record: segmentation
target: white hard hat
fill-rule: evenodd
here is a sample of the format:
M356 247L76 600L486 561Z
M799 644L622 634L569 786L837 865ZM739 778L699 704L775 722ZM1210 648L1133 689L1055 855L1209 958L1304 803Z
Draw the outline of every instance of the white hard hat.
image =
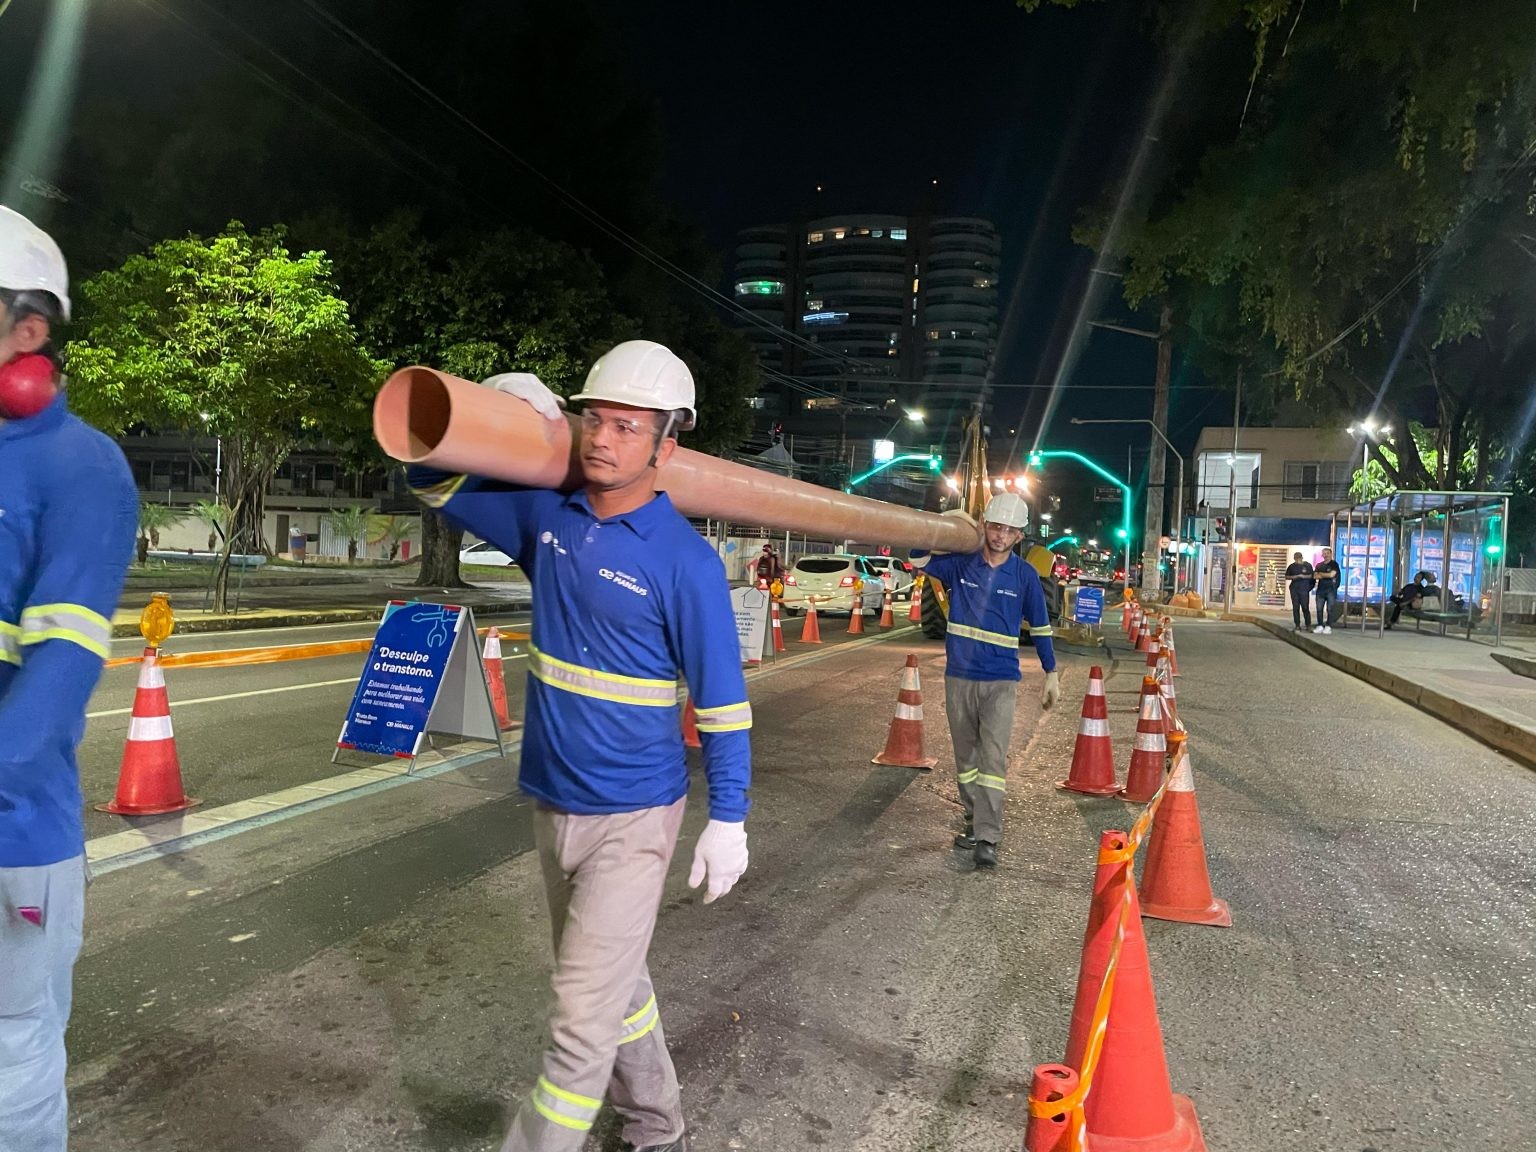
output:
M25 217L11 209L0 206L0 289L16 291L47 291L59 300L64 320L70 317L67 268L61 250L51 237Z
M682 360L661 344L645 340L634 340L620 343L597 360L590 370L582 391L569 399L576 401L610 401L642 408L666 411L681 410L685 413L678 425L679 430L693 429L695 422L695 387L691 373Z
M1000 524L1022 530L1029 525L1029 508L1024 498L1015 492L1003 492L992 497L986 505L983 516L984 522Z

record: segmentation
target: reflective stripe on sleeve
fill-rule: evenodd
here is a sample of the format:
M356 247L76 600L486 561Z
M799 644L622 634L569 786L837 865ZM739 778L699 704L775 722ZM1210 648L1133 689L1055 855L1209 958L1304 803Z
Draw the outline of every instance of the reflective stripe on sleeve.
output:
M948 624L948 630L950 634L1016 651L1019 645L1019 638L955 623L952 619Z
M975 782L978 776L978 772L975 769L967 772L957 772L957 782L963 784L967 784Z
M457 474L450 477L436 484L423 487L410 486L412 491L422 502L430 507L440 509L448 503L468 478L466 474Z
M696 708L697 725L699 732L726 732L750 729L752 725L752 716L750 703L744 703L728 705L711 708Z
M17 665L21 665L21 639L22 631L20 627L12 623L0 622L0 662L8 663Z
M25 608L21 615L20 642L23 647L55 639L74 643L104 659L108 657L111 634L111 624L105 617L82 605L66 603L56 603Z
M1028 630L1032 637L1049 637L1054 635L1054 628L1049 624L1039 626L1030 626Z
M982 787L994 790L1006 791L1006 777L978 773L976 777L976 783Z
M586 1131L591 1128L601 1107L601 1102L557 1087L541 1075L538 1079L530 1100L536 1111L546 1119L560 1126L579 1131Z
M629 677L587 668L551 657L530 644L530 671L534 678L553 688L593 698L646 707L676 707L678 681Z
M659 1024L659 1011L655 995L653 993L646 1003L639 1011L625 1019L623 1028L619 1041L620 1045L631 1043L650 1033Z

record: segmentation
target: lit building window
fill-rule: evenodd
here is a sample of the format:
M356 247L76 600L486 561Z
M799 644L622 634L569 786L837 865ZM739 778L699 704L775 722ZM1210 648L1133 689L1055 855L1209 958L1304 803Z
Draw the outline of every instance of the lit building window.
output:
M812 244L824 241L824 233L819 231L808 232L807 238L807 242Z
M821 325L840 324L848 319L849 313L845 311L818 311L805 313L802 317L802 323L808 325Z
M934 329L928 329L925 334L927 339L931 341L937 341L939 338L939 331Z
M761 396L755 396L747 398L747 405L750 409L761 410L766 408L766 398Z
M870 229L866 228L861 228L856 231L856 235L860 237L866 237L870 235Z
M907 228L892 228L890 231L890 238L894 240L907 240Z
M748 280L736 282L735 293L739 295L752 295L779 296L783 294L785 285L782 281L772 280Z
M870 235L874 238L882 238L884 235L884 229L873 229Z
M843 402L837 397L809 397L803 400L803 407L807 410L823 410L836 408Z
M845 230L840 229L833 232L834 238L840 240L845 238Z
M912 293L915 294L919 291L919 286L920 282L919 278L914 277L911 288Z
M806 304L807 309L811 311L821 311L825 305L822 299L817 298L815 299L807 299Z
M983 289L988 288L992 286L992 280L985 277L978 277L973 282L973 287Z

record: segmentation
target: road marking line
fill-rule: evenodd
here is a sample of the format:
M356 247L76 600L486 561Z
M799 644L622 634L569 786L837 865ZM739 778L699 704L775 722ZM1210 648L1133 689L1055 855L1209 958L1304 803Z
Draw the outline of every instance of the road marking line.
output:
M211 809L190 811L121 832L102 835L86 842L86 857L93 874L99 875L147 862L322 809L465 768L502 756L501 751L463 743L436 750L441 759L435 762L418 760L415 772L408 775L403 761L359 769ZM746 678L753 680L828 660L842 652L861 649L893 639L911 640L918 630L910 627L836 644L757 667ZM515 763L521 749L522 734L504 735L506 759ZM232 695L241 696L319 686L307 684ZM526 659L526 653L504 659ZM459 755L458 749L477 749Z

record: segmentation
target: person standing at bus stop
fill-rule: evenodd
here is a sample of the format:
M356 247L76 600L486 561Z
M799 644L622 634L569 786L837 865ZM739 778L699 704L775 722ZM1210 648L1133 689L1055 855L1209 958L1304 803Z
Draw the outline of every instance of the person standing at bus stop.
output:
M533 821L555 944L554 1007L542 1073L511 1124L502 1152L578 1152L606 1096L623 1118L626 1147L644 1152L682 1152L686 1147L681 1099L646 961L667 871L683 818L689 779L677 703L679 669L696 708L709 794L709 821L697 844L688 884L707 883L706 905L728 893L746 869L751 718L723 562L657 487L657 471L676 449L676 433L694 427L695 384L685 364L664 346L641 339L620 344L597 360L575 400L582 402L579 451L585 486L572 493L523 489L497 481L412 467L408 481L421 500L516 558L534 588L529 678L519 785L536 803ZM557 397L531 374L495 375L484 383L522 399L549 420L564 420Z
M1293 631L1311 630L1312 625L1310 605L1313 581L1313 566L1305 560L1302 552L1296 551L1285 573L1288 582L1289 594L1293 611Z
M1341 570L1330 548L1322 548L1322 560L1313 569L1317 607L1317 623L1313 629L1314 633L1331 634L1331 624L1336 611Z
M955 847L971 851L977 868L995 868L1001 835L1009 749L1021 672L1019 646L1021 631L1026 622L1045 676L1040 707L1050 709L1059 699L1059 681L1053 647L1050 613L1037 572L1013 553L1028 525L1028 505L1020 494L1010 492L994 495L985 508L983 547L969 554L933 554L914 552L910 563L945 585L949 606L946 641L946 708L956 763L958 788L965 814L963 831L954 839Z
M111 621L133 555L138 519L138 492L120 447L68 411L53 340L69 314L67 271L61 251L49 236L16 212L0 207L0 1151L63 1152L67 1145L66 1028L71 1011L73 968L82 943L86 872L83 808L76 751L85 727L85 710L109 652Z

